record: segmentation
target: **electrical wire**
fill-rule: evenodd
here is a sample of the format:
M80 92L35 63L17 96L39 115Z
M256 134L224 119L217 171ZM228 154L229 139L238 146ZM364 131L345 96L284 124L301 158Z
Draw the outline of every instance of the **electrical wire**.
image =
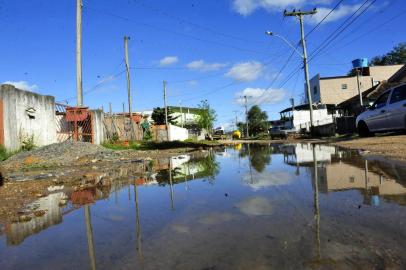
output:
M246 48L243 48L229 44L224 43L205 39L187 34L160 27L143 22L137 21L130 18L115 14L108 11L105 11L93 8L87 5L83 8L102 14L106 15L133 23L142 26L159 31L176 35L191 39L198 41L215 45L240 51L263 55L268 53L259 51Z

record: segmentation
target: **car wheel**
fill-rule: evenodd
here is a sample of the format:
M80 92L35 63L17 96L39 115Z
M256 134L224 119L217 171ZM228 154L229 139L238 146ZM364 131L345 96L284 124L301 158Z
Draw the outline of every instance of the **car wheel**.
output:
M373 135L370 131L366 123L362 121L358 125L358 133L360 137L366 137L373 136Z

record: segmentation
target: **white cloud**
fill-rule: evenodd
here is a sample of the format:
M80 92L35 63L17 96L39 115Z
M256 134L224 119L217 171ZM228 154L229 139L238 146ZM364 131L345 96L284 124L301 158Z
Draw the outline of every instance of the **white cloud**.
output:
M287 173L282 171L266 172L259 173L254 171L252 174L247 174L243 176L243 182L250 187L255 191L256 191L270 187L275 186L286 185L290 183L293 179L291 175Z
M268 11L280 12L281 13L283 9L303 8L305 7L309 8L313 8L320 5L331 5L332 0L233 0L233 9L238 13L244 16L247 16L259 9L264 9ZM353 12L359 8L361 4L357 4L353 5L342 5L336 10L329 15L324 22L329 22L337 20ZM314 15L309 18L311 23L317 23L329 13L333 9L326 7L318 7L318 12Z
M358 9L359 9L361 5L357 4L352 6L346 5L342 5L340 6L329 15L324 21L324 23L334 21L346 16L354 12ZM309 22L316 24L320 22L332 9L330 8L318 8L318 12L314 15L309 18Z
M273 208L270 200L264 197L258 196L254 197L248 198L238 203L237 206L241 212L247 215L252 216L261 216L268 215L272 214L272 208Z
M230 77L238 81L252 81L257 79L262 75L264 68L264 67L260 62L254 61L250 61L252 62L247 62L239 63L233 66L226 74L226 76Z
M242 91L235 94L237 104L243 105L245 102L244 96L247 96L247 100L249 104L258 104L256 105L265 104L273 104L278 102L282 100L285 96L285 90L281 89L272 89L252 88L247 88Z
M163 58L159 61L159 65L162 66L167 66L177 63L179 60L177 56L167 56Z
M207 63L203 60L195 60L197 61L193 61L187 64L186 67L192 70L205 71L211 71L218 70L226 66L226 64L222 63Z
M188 83L190 86L194 86L198 85L198 82L195 80L192 80L188 81Z
M233 9L237 12L244 16L248 16L249 15L256 10L262 8L268 10L282 9L296 5L302 4L306 2L315 2L317 1L295 0L234 0L233 3Z
M38 89L38 86L34 84L32 85L25 81L6 81L1 84L8 84L12 85L17 88L22 90L29 91L34 91Z

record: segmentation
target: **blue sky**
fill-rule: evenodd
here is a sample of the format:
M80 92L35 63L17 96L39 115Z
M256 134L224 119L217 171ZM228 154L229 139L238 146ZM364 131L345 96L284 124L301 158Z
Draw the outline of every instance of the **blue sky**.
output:
M281 16L284 9L311 9L317 6L319 13L312 17L307 17L305 27L308 33L340 0L217 0L204 1L182 0L83 0L83 73L84 103L92 108L107 107L112 101L114 111L122 111L122 102L127 102L123 39L124 35L130 36L130 60L134 110L138 111L163 105L162 90L162 80L168 81L168 100L170 105L196 106L202 99L207 99L218 114L218 125L224 125L234 120L236 114L241 121L244 116L240 97L244 94L251 96L249 104L258 104L267 111L270 118L278 118L278 112L289 105L289 98L294 97L297 104L303 94L303 71L293 73L301 60L295 53L284 70L278 75L279 71L293 51L278 38L266 36L264 32L269 29L282 35L295 44L299 41L299 24L295 18ZM12 82L23 88L44 94L55 96L57 101L68 100L69 104L75 104L76 82L75 76L76 0L29 0L0 0L0 27L3 37L0 46L1 71L0 82ZM310 77L318 73L324 76L345 74L351 67L351 60L361 57L371 57L386 53L406 38L406 3L402 0L369 0L360 11L372 3L370 7L329 45L310 62ZM340 5L307 39L310 54L357 9L363 4L366 0L343 0Z

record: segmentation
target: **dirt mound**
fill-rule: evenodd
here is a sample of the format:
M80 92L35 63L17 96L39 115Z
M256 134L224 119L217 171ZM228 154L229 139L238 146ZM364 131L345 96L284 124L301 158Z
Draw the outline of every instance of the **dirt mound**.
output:
M113 155L113 151L98 145L84 142L63 142L41 147L31 151L19 153L0 164L3 170L15 170L27 168L36 168L71 165L72 163L78 164L83 164L95 159L99 159Z

